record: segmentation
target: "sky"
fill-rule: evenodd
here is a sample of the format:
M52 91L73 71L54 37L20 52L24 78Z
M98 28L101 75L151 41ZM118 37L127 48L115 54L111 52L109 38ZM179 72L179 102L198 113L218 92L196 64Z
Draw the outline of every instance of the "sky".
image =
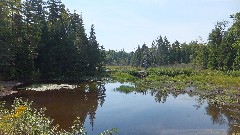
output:
M181 43L186 42L190 42L194 40L199 40L201 39L206 42L209 34L212 30L218 21L229 20L227 21L232 21L229 16L238 12L240 12L240 0L62 0L62 3L72 12L82 13L83 19L85 25L86 33L89 35L91 24L94 23L96 35L99 44L104 46L106 50L110 49L115 50L119 50L123 49L128 52L136 50L138 45L142 46L145 42L150 47L153 40L160 36L164 37L165 35L172 44L176 39Z

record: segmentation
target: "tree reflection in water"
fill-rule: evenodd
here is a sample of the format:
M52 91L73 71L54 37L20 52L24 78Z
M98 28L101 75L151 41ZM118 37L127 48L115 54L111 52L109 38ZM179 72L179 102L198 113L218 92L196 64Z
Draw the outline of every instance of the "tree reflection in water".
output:
M103 106L105 99L106 95L105 92L106 90L104 84L100 83L83 83L78 85L73 89L65 89L64 87L57 90L36 91L26 90L21 91L15 94L9 96L2 99L3 100L7 101L7 104L11 104L15 97L21 97L25 100L33 101L33 107L36 108L40 108L45 107L47 108L46 112L46 116L51 117L49 118L54 119L54 124L59 124L60 128L68 130L68 128L72 126L74 119L75 121L77 117L80 117L81 124L83 125L84 124L87 117L88 115L93 129L94 124L95 116L98 106Z
M240 133L240 106L239 104L229 105L223 105L215 104L208 102L208 106L205 108L207 115L211 116L211 117L213 124L228 124L229 128L228 130L228 134L231 134ZM167 92L163 90L157 90L159 91L154 90L156 91L150 91L151 95L155 97L155 101L159 103L163 103L167 101L166 100L169 94L173 95L176 98L178 95L183 94L175 91ZM196 108L196 109L200 108L203 103L206 102L207 99L203 98L196 93L188 93L188 94L190 97L195 96L199 96L199 98L197 98L198 102L198 104L193 106L197 107Z
M215 104L208 102L208 104L206 108L205 107L206 113L206 114L210 116L213 124L217 124L221 125L224 124L228 124L229 128L228 130L228 134L231 134L240 133L240 104L226 105L221 105L214 103ZM167 97L170 95L171 95L176 98L181 94L185 94L184 92L180 92L175 90L171 91L159 90L149 90L145 91L135 91L136 94L136 92L141 93L145 96L148 92L149 93L154 97L156 102L159 103L164 103L167 101ZM196 98L198 104L194 105L195 108L198 109L202 106L205 101L206 103L208 99L206 99L206 97L200 95L195 92L188 92L188 94L190 97L197 96L200 98ZM127 94L129 93L124 93Z
M240 107L239 105L237 106L222 105L212 104L208 103L208 107L206 107L206 111L208 115L212 117L212 119L213 123L222 124L227 123L229 127L228 132L228 134L240 133Z
M68 130L68 127L71 127L73 122L77 118L75 117L80 117L81 123L83 126L88 117L93 131L94 123L96 116L96 112L98 107L102 107L105 101L106 95L106 91L105 84L98 82L94 83L84 83L76 85L70 89L63 87L56 90L37 91L25 90L19 92L1 99L7 101L7 104L11 105L15 97L23 97L23 99L27 99L33 102L33 107L38 108L47 107L46 115L52 119L54 119L54 124L59 124L61 128ZM210 116L213 124L228 124L229 128L228 130L228 134L239 133L240 131L240 104L228 105L221 105L208 102L206 109L206 114ZM168 102L167 99L170 95L176 98L181 94L187 94L183 92L175 90L170 91L162 90L146 90L144 91L134 91L134 93L140 93L144 95L148 95L149 94L154 97L155 101L158 103L164 103ZM205 97L200 95L195 92L189 92L187 93L190 97L197 96L197 104L193 106L197 109L201 108L201 106L209 100ZM125 93L129 95L129 92Z

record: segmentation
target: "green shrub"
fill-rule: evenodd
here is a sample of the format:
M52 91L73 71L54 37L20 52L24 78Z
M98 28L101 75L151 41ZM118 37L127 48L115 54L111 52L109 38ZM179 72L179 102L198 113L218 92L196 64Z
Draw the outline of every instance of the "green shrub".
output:
M232 71L228 71L224 73L227 75L229 75L235 77L240 77L240 70L234 70Z
M181 68L151 68L147 70L147 74L149 75L153 74L161 76L165 75L167 76L174 77L178 75L185 75L189 76L193 74L194 74L194 73L193 69Z

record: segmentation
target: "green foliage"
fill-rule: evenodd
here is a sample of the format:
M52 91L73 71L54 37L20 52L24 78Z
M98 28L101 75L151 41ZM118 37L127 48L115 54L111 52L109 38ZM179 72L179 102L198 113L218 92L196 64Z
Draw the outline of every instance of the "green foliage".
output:
M96 35L94 25L92 25L91 28L91 30L89 38L89 44L88 46L89 50L88 54L90 54L88 58L89 65L86 67L88 67L86 72L88 73L86 74L91 76L96 74L102 72L104 64L103 64L105 57L103 53L99 47L99 45L96 39Z
M186 68L150 68L147 70L147 74L149 75L153 75L164 76L164 75L172 77L180 75L184 75L189 76L195 73L195 71L194 70L189 68L190 69Z
M131 61L132 57L133 57L132 53L128 53L123 50L117 51L117 52L113 50L107 50L109 51L105 51L106 55L106 59L105 61L106 65L111 65L126 66L132 64Z
M117 91L122 92L127 94L132 92L136 89L132 86L124 85L119 86L121 87L116 88Z
M238 70L231 70L233 71L229 71L225 72L225 74L231 76L236 77L240 77L240 71Z
M127 82L125 81L133 82L139 78L143 77L144 75L145 77L145 72L142 72L142 68L138 68L125 66L120 66L122 67L116 66L108 66L108 70L109 68L111 72L110 73L112 77L121 82Z
M71 13L60 0L48 0L47 2L42 0L28 0L24 1L16 0L11 0L7 1L0 1L0 29L1 27L0 35L0 76L6 80L12 79L19 80L30 80L34 79L53 80L77 80L85 76L94 76L104 71L104 48L99 46L96 37L94 26L91 27L90 37L88 39L84 26L82 16L75 13Z
M24 134L33 135L37 134L48 135L71 135L75 134L80 135L86 135L87 133L83 127L80 123L80 118L78 118L74 121L73 125L70 129L70 131L60 130L58 129L58 125L53 126L52 122L54 121L45 116L44 111L45 113L45 109L38 109L38 110L31 107L32 102L23 101L22 99L15 99L11 109L6 109L4 102L0 102L0 134L5 135L15 135ZM112 128L114 129L104 131L101 135L111 135L117 132L117 128Z
M126 82L130 81L131 82L136 80L137 78L127 73L117 72L113 73L112 73L111 77L112 75L112 77L120 82Z

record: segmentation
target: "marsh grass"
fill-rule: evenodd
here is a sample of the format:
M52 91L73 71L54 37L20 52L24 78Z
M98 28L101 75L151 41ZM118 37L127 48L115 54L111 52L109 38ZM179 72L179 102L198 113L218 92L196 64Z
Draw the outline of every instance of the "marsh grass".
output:
M141 68L127 67L118 67L107 67L114 72L109 75L116 80L122 82L131 82L135 84L135 91L143 91L148 89L155 90L186 92L185 89L190 86L196 88L196 93L203 95L211 101L211 102L221 104L239 104L240 82L240 71L229 71L227 72L215 70L205 70L190 68L176 68L168 67L150 68L145 70ZM145 73L145 77L139 77L135 74L140 71Z
M116 88L116 91L122 92L127 94L132 92L136 89L135 88L134 86L122 85L120 87Z

